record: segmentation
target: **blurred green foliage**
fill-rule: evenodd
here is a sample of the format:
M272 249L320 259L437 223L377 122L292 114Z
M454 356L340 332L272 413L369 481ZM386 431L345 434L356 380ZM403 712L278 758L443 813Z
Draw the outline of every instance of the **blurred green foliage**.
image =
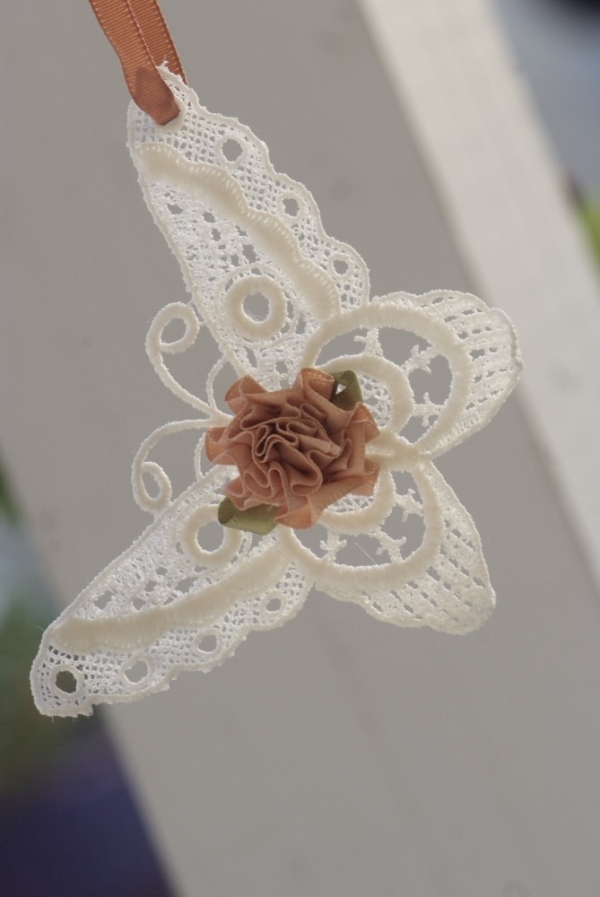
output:
M0 465L0 514L6 517L13 525L18 521L18 510L16 502L11 492L6 472Z
M38 647L43 627L40 620L33 617L25 602L16 595L0 624L0 803L21 794L34 784L67 741L88 731L93 724L91 719L63 720L52 720L39 714L33 703L29 683L29 670Z
M98 727L98 723L92 718L63 719L53 720L39 714L34 705L29 685L29 672L44 629L57 613L41 580L36 588L37 575L22 576L22 583L18 573L0 580L0 585L4 590L0 595L0 735L0 807L8 801L18 798L36 783L66 743ZM15 538L10 540L4 554L0 553L0 564L11 564L11 552L17 542L20 546L28 540L19 521L20 517L17 504L12 496L5 471L0 468L0 523L4 523L4 530L0 529L0 538L9 531ZM31 551L31 568L35 571L35 561Z
M587 198L579 202L579 211L593 251L598 264L600 265L600 198Z

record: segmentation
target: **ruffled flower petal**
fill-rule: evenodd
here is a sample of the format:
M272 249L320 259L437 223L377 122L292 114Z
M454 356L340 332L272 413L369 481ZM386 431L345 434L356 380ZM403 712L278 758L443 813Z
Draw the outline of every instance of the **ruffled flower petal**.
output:
M215 464L236 464L239 475L226 486L226 494L240 511L266 504L278 507L275 522L291 527L303 529L314 525L326 507L350 492L371 494L377 477L379 465L366 457L366 445L380 433L368 409L360 402L344 408L335 403L336 380L332 374L317 369L303 369L290 389L268 392L248 376L240 379L227 391L226 400L235 416L228 426L209 429L206 439L206 456Z

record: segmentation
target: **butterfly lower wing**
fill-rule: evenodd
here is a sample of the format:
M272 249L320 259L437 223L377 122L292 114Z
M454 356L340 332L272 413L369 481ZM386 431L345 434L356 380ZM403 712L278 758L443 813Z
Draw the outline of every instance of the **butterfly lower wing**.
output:
M208 548L202 534L217 520L220 474L195 484L168 507L127 552L107 567L46 631L30 677L37 709L48 715L90 714L94 704L130 701L164 689L181 670L210 669L229 657L250 631L280 626L299 610L310 586L278 546L276 534L255 541L251 535L224 528L220 546Z
M415 564L400 565L395 576L391 576L387 583L377 583L373 589L362 589L355 593L355 600L371 614L381 620L403 626L417 627L426 625L439 632L462 634L475 630L483 624L495 607L495 594L491 586L478 532L473 520L434 465L424 464L419 474L421 489L430 519L428 525L433 531L420 554L416 553Z
M382 470L373 497L347 496L323 514L322 532L311 533L308 540L303 533L286 532L284 542L287 552L316 586L339 600L357 603L378 619L405 627L429 627L442 632L463 633L479 628L494 608L495 601L475 524L434 465L422 460L409 471Z

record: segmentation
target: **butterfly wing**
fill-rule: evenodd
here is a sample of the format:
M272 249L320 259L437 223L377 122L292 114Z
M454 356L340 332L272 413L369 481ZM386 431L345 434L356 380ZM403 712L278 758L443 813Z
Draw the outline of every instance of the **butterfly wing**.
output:
M305 187L273 169L265 144L236 120L208 112L199 103L195 94L179 78L162 70L181 108L181 115L170 125L159 127L132 103L129 120L129 147L149 209L178 260L195 309L210 330L222 354L240 374L249 374L268 389L293 381L299 369L299 360L307 340L323 321L332 318L344 308L356 307L367 301L369 294L368 272L364 261L352 248L325 235L314 199ZM252 300L261 297L266 310L262 314L253 309Z
M352 368L360 379L364 399L379 427L380 435L372 444L371 456L380 464L379 480L372 497L348 495L325 511L319 528L311 534L286 532L283 537L290 555L317 586L337 598L359 604L376 617L403 626L428 626L444 632L467 632L480 626L496 603L474 523L431 460L486 424L509 394L518 379L520 359L513 327L504 315L468 294L437 290L421 297L400 293L376 299L362 307L344 312L335 323L326 321L309 341L302 363L332 370ZM337 357L334 350L343 342L345 354Z
M104 570L46 631L32 671L32 689L38 710L49 715L89 714L96 703L129 701L167 688L171 679L182 670L210 669L227 659L250 631L281 625L299 610L309 589L306 579L280 550L275 533L258 540L250 534L218 526L216 522L224 475L218 470L193 485L166 508L130 548ZM218 528L220 543L214 543L214 531Z

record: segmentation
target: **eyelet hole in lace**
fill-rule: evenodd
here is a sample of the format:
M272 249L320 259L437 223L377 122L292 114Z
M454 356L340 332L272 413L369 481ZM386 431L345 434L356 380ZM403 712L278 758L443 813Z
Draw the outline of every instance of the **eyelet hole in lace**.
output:
M177 583L176 588L177 592L184 595L194 590L198 582L197 577L193 576L189 576L182 579Z
M219 148L221 156L228 165L236 165L240 163L245 153L244 148L240 142L234 138L225 137Z
M107 590L100 595L96 598L95 598L93 603L98 610L104 610L110 603L114 597L114 593L109 590Z
M288 193L279 196L277 202L280 212L287 218L294 222L298 221L306 214L306 209L301 197Z
M54 673L54 690L59 696L64 698L65 696L74 698L81 690L83 684L83 680L81 674L77 669L70 667L61 667Z
M147 681L151 673L151 666L149 658L143 657L137 657L128 662L121 670L121 678L127 685L140 687Z
M276 335L286 323L288 309L286 299L280 287L268 277L260 276L248 276L236 282L225 295L225 308L231 323L242 336L251 339L264 339Z
M254 292L247 295L243 303L243 310L247 317L258 323L264 322L268 318L270 311L270 300L260 292Z
M201 655L213 655L221 646L221 639L219 634L215 632L209 632L207 633L202 633L197 639L195 643L195 650Z
M214 552L221 548L223 541L223 529L221 525L214 521L212 521L201 527L201 540L203 548L208 551Z
M342 256L332 256L328 262L328 271L338 280L342 280L350 277L351 271L348 261Z
M293 218L297 217L300 209L298 202L294 197L285 197L283 200L283 207L286 215Z

